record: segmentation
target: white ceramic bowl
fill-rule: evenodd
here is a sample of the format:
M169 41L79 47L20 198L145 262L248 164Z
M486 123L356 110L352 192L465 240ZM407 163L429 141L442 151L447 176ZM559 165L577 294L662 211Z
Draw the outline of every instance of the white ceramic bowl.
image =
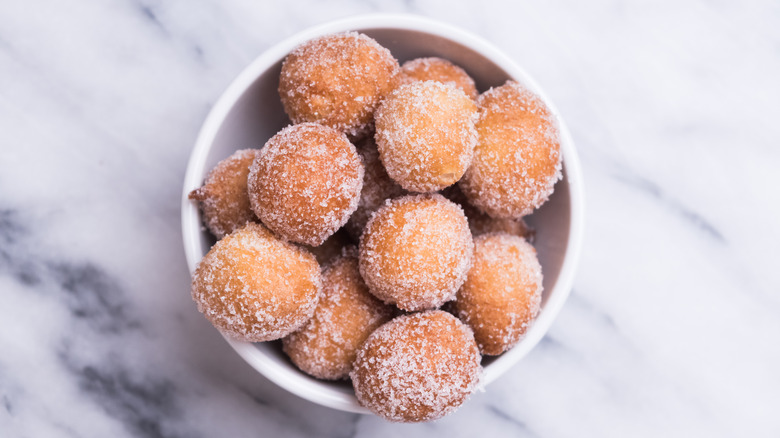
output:
M213 107L201 130L187 168L182 199L182 227L186 257L191 272L215 241L204 229L197 204L187 199L187 193L201 185L207 172L218 162L238 149L262 147L271 136L290 123L283 110L277 91L279 74L284 57L300 43L321 35L350 30L360 31L372 37L389 49L401 62L421 56L437 56L445 58L464 68L475 80L479 92L504 83L509 78L522 82L540 95L560 121L564 172L549 201L527 220L537 231L535 244L544 273L544 293L540 315L523 340L509 351L498 357L484 359L483 383L490 383L508 370L535 346L547 331L569 294L580 248L583 220L583 202L579 162L570 134L555 107L531 78L514 62L491 44L478 37L451 26L420 17L382 14L353 17L331 22L305 30L279 43L262 54L237 77ZM300 372L284 355L278 342L252 344L225 338L229 344L252 366L267 378L296 395L325 406L346 411L364 413L369 412L359 405L349 383L320 381Z

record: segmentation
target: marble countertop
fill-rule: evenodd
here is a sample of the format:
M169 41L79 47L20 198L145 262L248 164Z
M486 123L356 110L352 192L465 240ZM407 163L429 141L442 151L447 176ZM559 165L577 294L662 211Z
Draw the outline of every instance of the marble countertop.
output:
M480 2L457 7L445 1L344 1L327 5L314 0L287 2L216 1L32 2L0 2L0 433L4 437L289 437L492 436L535 437L780 436L780 130L780 8L776 2L698 2ZM586 186L585 242L573 293L546 338L512 371L476 395L458 413L432 424L400 425L320 407L284 392L245 364L198 313L189 296L189 277L181 243L179 202L185 166L199 128L211 105L238 72L268 47L310 25L353 14L384 11L420 14L460 26L495 43L529 71L557 104L579 148Z

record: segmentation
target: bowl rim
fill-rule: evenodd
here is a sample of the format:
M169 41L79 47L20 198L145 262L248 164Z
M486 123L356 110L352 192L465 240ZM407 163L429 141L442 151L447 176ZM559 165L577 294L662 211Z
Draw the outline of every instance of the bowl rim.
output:
M561 148L570 198L569 234L563 262L554 287L542 311L522 341L486 366L480 382L485 386L503 374L531 350L544 337L569 296L581 251L584 216L584 203L581 170L578 155L567 127L556 107L529 74L493 44L482 38L458 27L420 16L403 14L367 14L338 19L304 29L270 47L252 62L234 79L212 107L201 128L187 165L181 203L182 234L186 259L191 274L204 254L200 239L202 228L197 205L188 199L189 192L202 184L208 153L224 120L238 100L262 73L282 59L294 48L303 42L321 35L349 30L372 29L395 29L423 32L445 38L469 48L491 60L513 78L525 84L541 97L559 122L561 138ZM290 370L279 365L251 343L233 340L223 335L232 348L252 367L277 385L300 397L327 407L355 413L369 413L367 409L359 405L353 394L311 385L301 375L291 379Z

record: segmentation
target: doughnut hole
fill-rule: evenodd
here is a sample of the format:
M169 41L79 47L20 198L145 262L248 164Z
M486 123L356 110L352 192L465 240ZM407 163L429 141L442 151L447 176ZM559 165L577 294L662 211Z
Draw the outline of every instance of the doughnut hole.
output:
M389 320L393 314L393 308L383 303L370 294L367 287L359 274L357 254L356 250L333 261L331 265L325 268L322 275L323 293L312 318L298 330L283 339L283 349L299 369L317 378L332 380L346 378L351 370L358 348L375 329Z
M293 50L284 60L280 77L279 92L285 111L294 123L315 122L328 126L355 137L367 132L373 120L373 114L380 101L396 86L400 69L397 61L388 50L366 35L354 32L347 32L319 37L302 44Z
M474 80L460 67L447 60L436 57L416 58L406 62L401 67L402 80L405 84L414 81L422 81L431 80L451 85L463 91L467 96L473 100L477 98L478 94Z
M506 351L522 339L540 311L542 292L542 271L534 248L520 237L503 233L481 235L475 239L475 251L474 260L466 281L457 293L457 298L451 305L451 310L464 322L472 328L476 340L483 355L497 355Z
M433 81L425 81L402 85L384 100L377 110L375 117L376 131L375 136L381 160L389 176L407 190L417 192L436 191L453 184L461 178L471 162L477 139L475 124L477 115L475 103L462 91L452 86Z
M217 328L223 333L234 339L250 342L268 341L281 338L302 326L313 315L321 289L320 268L313 255L303 249L280 240L260 224L250 223L217 242L199 263L193 275L192 286L192 296L200 312Z
M272 137L260 151L250 169L248 180L248 192L253 211L268 228L284 239L311 246L319 246L346 222L357 207L363 182L364 169L355 148L343 134L331 128L312 123L288 126Z
M251 207L247 191L247 179L250 167L259 150L246 149L237 151L229 157L219 162L209 173L202 186L188 194L189 199L198 201L203 217L204 223L209 231L219 240L223 237L250 222L258 220Z
M411 195L387 201L370 219L361 238L359 255L360 271L372 294L387 303L395 304L399 308L406 311L416 311L435 308L452 299L465 280L473 255L473 243L467 220L460 207L438 194Z
M478 98L479 118L476 124L479 138L471 165L459 184L465 195L474 206L495 218L519 218L529 214L544 203L552 193L556 182L561 178L561 161L559 131L557 122L549 109L539 97L517 82L509 81L503 85L485 92Z
M481 358L471 330L455 317L443 311L435 310L400 316L380 327L367 339L358 352L353 371L350 375L359 402L380 417L397 422L418 422L434 420L449 414L462 405L477 387L482 369L480 363Z

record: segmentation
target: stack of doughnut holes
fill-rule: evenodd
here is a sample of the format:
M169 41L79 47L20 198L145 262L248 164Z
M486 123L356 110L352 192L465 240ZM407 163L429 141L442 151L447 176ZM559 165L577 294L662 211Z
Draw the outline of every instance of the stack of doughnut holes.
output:
M383 418L401 423L435 420L456 410L479 387L482 357L502 354L522 339L541 309L542 271L532 241L534 232L522 219L546 202L562 174L558 122L540 98L521 83L510 81L479 94L473 79L461 68L442 58L419 58L400 65L391 52L363 33L347 32L319 37L298 46L283 60L278 92L291 124L274 135L261 148L239 150L214 166L201 186L188 196L200 206L205 227L218 239L197 266L192 279L192 296L199 310L216 328L233 339L250 342L280 341L284 352L303 373L325 380L350 379L359 403Z

